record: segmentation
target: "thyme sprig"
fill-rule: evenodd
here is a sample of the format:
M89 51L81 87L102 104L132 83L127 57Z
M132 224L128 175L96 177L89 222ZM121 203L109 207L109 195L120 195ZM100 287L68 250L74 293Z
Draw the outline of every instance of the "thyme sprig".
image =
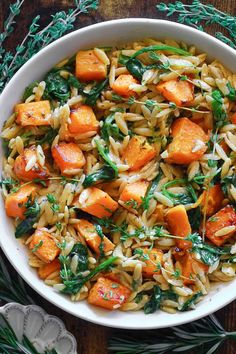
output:
M29 59L43 48L57 39L63 36L67 32L74 28L76 20L81 13L86 14L90 11L97 9L99 1L97 0L75 0L75 8L67 11L60 11L51 16L51 21L44 27L42 29L39 23L40 19L39 15L34 18L30 24L28 32L20 44L16 47L15 52L6 51L3 47L0 53L0 93L5 85L20 67ZM19 15L23 1L17 0L10 8L11 12L4 24L4 30L0 36L0 48L2 43L13 31L14 17Z
M217 38L230 46L235 49L236 47L236 17L223 12L219 10L211 4L204 4L198 0L194 0L191 4L184 4L180 1L175 2L166 4L162 3L157 4L156 6L159 11L166 12L168 17L174 14L178 15L177 16L177 22L186 24L203 31L203 25L210 25L215 24L220 25L223 29L227 31L227 36L220 32L215 33L216 38Z
M187 327L183 326L177 327L171 327L168 332L172 334L166 335L162 330L156 331L150 331L147 337L147 332L145 332L145 338L135 339L126 336L124 337L113 337L109 342L108 349L114 353L119 354L149 354L153 353L158 354L163 354L173 352L187 352L191 351L204 353L207 354L214 354L227 339L236 340L236 332L229 332L225 330L215 316L211 315L203 319L190 323Z

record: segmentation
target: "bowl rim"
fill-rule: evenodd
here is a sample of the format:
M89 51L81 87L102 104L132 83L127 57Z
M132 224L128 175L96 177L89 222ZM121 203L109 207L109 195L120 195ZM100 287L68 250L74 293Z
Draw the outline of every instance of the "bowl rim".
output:
M66 302L59 302L55 300L52 291L50 297L34 282L30 284L30 280L25 275L22 268L18 266L10 252L1 238L0 239L0 244L3 251L9 261L15 269L26 282L32 288L41 296L56 306L77 317L99 325L124 329L135 329L133 330L162 328L179 325L197 320L214 312L220 309L236 299L236 294L224 294L224 302L216 304L213 307L210 301L208 309L199 313L197 310L191 311L191 316L172 317L172 321L165 324L158 323L158 313L154 314L157 320L157 324L149 324L147 320L140 324L136 322L131 325L121 321L106 319L102 316L101 317L94 312L92 316L85 313L84 312L79 314L73 312L73 306L69 307ZM26 70L29 65L39 60L39 58L43 57L47 51L51 51L69 38L71 39L75 38L79 35L95 29L96 30L113 25L125 24L129 23L143 25L147 23L155 25L159 25L164 24L170 27L183 29L202 38L205 38L207 42L214 43L220 47L221 47L224 52L236 57L236 51L223 42L204 32L202 32L194 28L175 22L164 20L145 18L129 18L125 19L119 19L106 21L84 27L71 32L56 40L41 50L26 62L9 81L0 96L0 107L3 103L4 99L12 89L12 87L18 79L23 71ZM166 316L174 316L170 314L166 314Z

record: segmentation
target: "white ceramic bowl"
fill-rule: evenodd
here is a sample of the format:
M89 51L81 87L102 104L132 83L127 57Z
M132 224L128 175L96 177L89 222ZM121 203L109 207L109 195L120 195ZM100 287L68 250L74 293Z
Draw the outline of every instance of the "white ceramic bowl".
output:
M44 353L47 349L49 350L55 348L58 354L77 354L77 344L73 335L67 331L62 321L57 317L49 315L41 308L39 306L33 305L24 306L17 303L9 303L0 308L0 313L11 327L16 335L17 338L21 343L23 336L26 336L34 346L39 353ZM0 324L5 326L4 322L0 317Z
M206 34L189 27L168 21L145 19L125 19L101 23L84 28L71 33L56 41L41 51L25 64L17 73L9 83L0 97L0 121L2 125L11 113L14 105L20 100L26 86L36 80L42 79L49 69L62 59L72 55L79 49L92 47L96 45L113 45L150 37L161 39L169 38L195 45L202 51L209 53L209 58L217 58L228 68L235 72L236 52L225 44ZM68 312L83 319L106 326L134 329L143 329L167 327L193 321L209 314L228 304L236 298L236 281L217 285L203 301L198 304L196 310L172 315L160 311L150 315L146 315L142 312L107 312L91 306L85 302L74 303L67 297L55 292L51 287L45 285L37 276L33 269L28 266L26 251L14 237L14 230L12 224L5 214L4 205L1 199L0 210L0 225L1 235L0 240L2 248L12 264L22 277L41 295L54 304Z

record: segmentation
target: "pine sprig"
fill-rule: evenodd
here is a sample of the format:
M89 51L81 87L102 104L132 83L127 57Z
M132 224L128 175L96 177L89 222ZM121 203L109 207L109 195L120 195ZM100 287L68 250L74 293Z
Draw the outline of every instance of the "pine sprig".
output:
M167 16L177 15L177 22L186 24L196 28L203 31L203 25L207 26L208 25L217 24L224 28L227 32L230 38L226 37L223 33L219 32L215 34L217 38L229 45L236 50L236 17L223 12L219 10L212 5L208 4L204 4L198 0L194 0L191 5L183 4L180 0L173 3L167 3L169 4L161 3L157 4L156 6L158 10L163 12L167 12Z
M34 55L46 46L62 36L69 31L73 30L75 26L75 22L79 15L88 13L93 10L97 9L100 0L75 0L75 8L67 11L61 11L51 16L51 21L42 29L39 24L40 17L39 15L34 18L25 37L22 41L16 48L15 53L7 52L3 49L0 53L0 93L5 85L20 67ZM13 32L13 18L15 17L9 15L8 19L5 22L4 31L1 36L3 40ZM18 15L20 11L20 7L24 1L14 3L14 16Z
M7 302L17 302L24 305L30 304L34 304L34 302L31 297L27 294L23 280L22 280L19 275L16 280L13 280L10 275L6 266L3 259L0 256L0 301Z
M145 332L145 338L138 340L137 338L133 339L129 337L120 338L114 337L109 342L108 349L117 354L149 354L153 353L158 354L173 353L177 352L181 353L190 351L199 352L206 354L211 354L216 353L225 340L230 339L236 340L236 332L228 332L224 329L215 316L211 315L205 318L189 324L187 327L183 326L170 328L168 332L172 334L169 335L163 334L161 330L157 331L150 331L147 339L147 332Z

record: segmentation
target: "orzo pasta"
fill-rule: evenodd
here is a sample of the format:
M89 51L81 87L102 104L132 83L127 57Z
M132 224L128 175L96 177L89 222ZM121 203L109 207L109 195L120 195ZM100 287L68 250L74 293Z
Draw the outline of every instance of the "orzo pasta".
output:
M169 313L192 309L199 300L209 292L212 283L216 281L230 281L235 277L236 263L236 214L235 210L236 194L235 160L236 156L236 76L217 61L209 62L206 55L183 43L147 39L118 48L96 48L79 51L75 56L56 65L41 82L35 82L27 87L20 103L16 104L14 112L5 123L2 134L5 150L3 165L2 190L7 215L14 219L16 237L21 239L29 251L29 264L37 270L38 276L57 291L70 295L73 301L86 300L91 304L111 310L134 311L142 309L148 314L160 309Z

